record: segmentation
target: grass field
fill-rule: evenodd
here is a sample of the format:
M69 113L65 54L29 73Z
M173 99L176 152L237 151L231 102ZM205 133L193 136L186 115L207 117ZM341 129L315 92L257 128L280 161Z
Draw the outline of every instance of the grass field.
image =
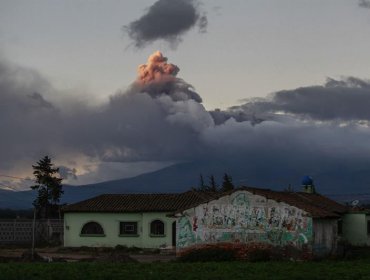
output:
M178 280L187 279L261 279L323 279L327 280L332 279L338 280L343 279L351 279L355 280L370 279L370 260L358 261L334 261L312 262L276 262L254 263L239 262L203 263L153 263L149 264L129 263L104 263L100 262L92 263L0 263L0 279L23 279L27 280L36 279L70 280L95 279L174 279Z

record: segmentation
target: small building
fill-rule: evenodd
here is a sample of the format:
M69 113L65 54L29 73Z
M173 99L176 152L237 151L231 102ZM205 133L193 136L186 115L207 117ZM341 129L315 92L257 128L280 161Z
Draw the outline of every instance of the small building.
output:
M358 209L353 209L347 213L342 216L342 219L339 224L339 232L342 239L352 245L357 246L370 246L370 209L364 209L356 208Z
M175 215L177 219L177 253L181 253L187 250L208 244L227 242L238 243L260 242L270 244L274 246L293 246L300 250L304 248L317 255L326 255L335 252L338 239L338 223L342 214L348 211L346 207L317 193L295 192L282 192L256 188L246 187L223 194L219 197L209 199L178 211Z
M293 246L298 249L305 249L317 255L325 255L335 252L338 240L343 237L338 234L338 226L343 216L343 235L345 235L347 226L346 217L347 207L316 193L280 191L247 187L243 187L226 193L210 193L193 191L177 194L106 194L63 207L64 217L64 246L71 247L89 246L94 247L113 247L117 245L133 246L143 248L176 247L177 253L196 247L223 242L240 243L258 242L267 243L273 246Z
M82 246L99 247L113 247L117 245L133 246L143 248L154 248L175 246L176 240L176 219L167 215L176 211L201 202L211 196L196 192L191 191L186 193L176 194L107 194L98 196L90 199L66 206L62 209L64 213L64 246L69 247L78 247Z

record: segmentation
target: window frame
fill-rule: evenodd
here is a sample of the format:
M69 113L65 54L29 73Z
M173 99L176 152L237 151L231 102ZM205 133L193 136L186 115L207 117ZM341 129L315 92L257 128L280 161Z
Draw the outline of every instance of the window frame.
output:
M79 236L82 237L105 237L105 231L101 223L100 223L96 221L89 221L82 225ZM102 232L100 233L83 233L84 228L90 224L95 224L99 226Z
M154 219L156 220L152 220L149 224L149 236L152 237L165 237L166 235L166 229L165 222L160 219ZM152 223L156 223L157 222L158 224L161 223L162 229L161 233L155 233L156 229L153 230L153 226L155 226L156 225Z
M138 221L120 221L119 224L119 236L122 237L137 237L139 236L138 229ZM126 226L133 226L134 228L135 229L131 232L127 231L123 231L123 228Z

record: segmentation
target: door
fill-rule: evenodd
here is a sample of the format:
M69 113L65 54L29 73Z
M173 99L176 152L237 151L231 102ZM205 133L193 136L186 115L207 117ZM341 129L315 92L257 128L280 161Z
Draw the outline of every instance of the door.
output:
M175 220L172 224L172 246L175 247L176 247L176 222Z

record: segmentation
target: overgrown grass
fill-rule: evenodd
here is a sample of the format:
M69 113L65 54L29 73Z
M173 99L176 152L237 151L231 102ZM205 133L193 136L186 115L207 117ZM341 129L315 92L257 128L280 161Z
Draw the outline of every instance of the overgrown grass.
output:
M210 279L214 280L221 279L295 279L321 279L325 280L336 279L354 279L359 280L366 279L370 279L370 262L357 260L355 261L337 261L309 262L264 262L258 263L236 262L182 263L170 262L172 263L154 263L148 264L126 263L112 264L114 263L48 263L44 264L38 263L14 263L0 264L0 279L22 279L26 280L41 279L59 280L58 279L78 280L87 279L91 280L98 279L158 279L162 280L169 279Z

